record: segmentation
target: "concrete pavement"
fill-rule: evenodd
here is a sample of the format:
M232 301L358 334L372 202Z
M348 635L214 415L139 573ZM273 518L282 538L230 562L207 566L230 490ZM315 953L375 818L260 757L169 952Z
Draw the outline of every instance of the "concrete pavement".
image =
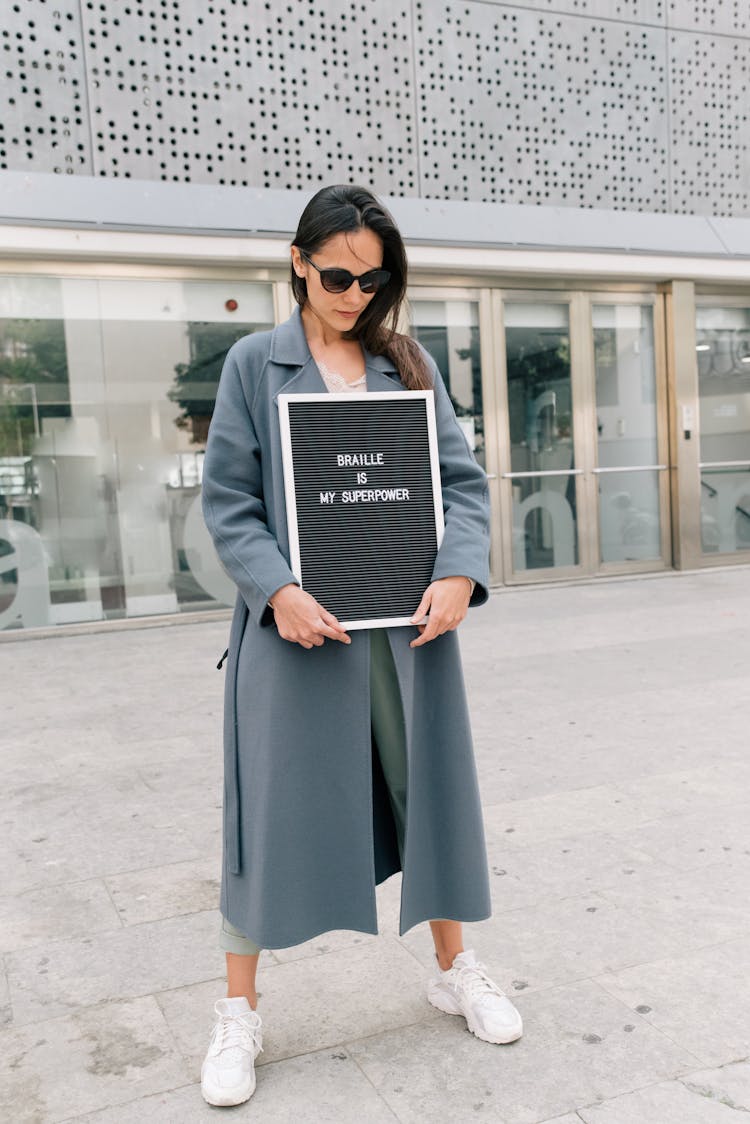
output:
M378 889L381 934L330 933L299 947L263 953L259 977L265 1041L254 1098L236 1109L211 1109L200 1098L199 1069L213 1021L213 1001L223 994L223 956L217 947L221 796L221 697L224 676L213 668L228 635L225 621L39 639L0 644L0 758L3 780L0 906L0 1118L13 1123L184 1124L222 1118L319 1124L453 1124L476 1119L501 1124L731 1124L750 1108L750 568L500 592L461 626L494 893L494 917L465 928L466 939L523 1012L526 1035L510 1048L487 1045L427 1004L423 989L432 954L426 924L398 939L398 876Z

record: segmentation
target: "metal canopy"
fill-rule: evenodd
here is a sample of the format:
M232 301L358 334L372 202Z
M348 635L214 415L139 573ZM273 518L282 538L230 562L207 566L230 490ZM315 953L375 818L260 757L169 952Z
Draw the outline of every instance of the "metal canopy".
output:
M126 230L290 239L298 217L313 192L157 182L70 175L5 172L0 173L0 225L62 226L77 229ZM750 257L750 219L526 205L518 205L382 196L408 243L441 246L472 246L559 250L610 251L736 258Z

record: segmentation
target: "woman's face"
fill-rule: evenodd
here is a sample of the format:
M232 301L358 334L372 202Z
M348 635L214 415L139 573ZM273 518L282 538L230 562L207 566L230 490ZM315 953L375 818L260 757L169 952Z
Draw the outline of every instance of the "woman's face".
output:
M307 288L307 300L305 305L322 323L330 332L343 333L351 330L375 294L362 292L357 280L343 293L331 293L323 288L319 274L315 268L303 259L297 246L292 246L292 261L296 274L305 279ZM356 277L371 270L382 268L383 248L381 238L367 227L356 231L337 234L328 239L316 252L308 255L319 269L334 268L346 269Z

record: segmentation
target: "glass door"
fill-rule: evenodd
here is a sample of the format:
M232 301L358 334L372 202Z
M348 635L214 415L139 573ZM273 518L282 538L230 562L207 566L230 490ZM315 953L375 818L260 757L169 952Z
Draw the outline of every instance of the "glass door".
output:
M494 320L499 329L499 449L503 535L504 581L514 582L663 568L669 556L668 434L661 297L650 293L518 292L493 293Z
M580 419L572 374L575 357L571 335L572 298L564 294L506 294L497 312L502 327L500 411L506 415L506 427L501 427L501 504L505 529L505 579L526 580L544 576L571 576L581 572L582 455L579 439ZM507 440L502 439L502 428L506 428Z
M713 303L696 307L696 344L698 367L700 420L701 535L703 555L737 555L750 551L750 307L725 305L721 307Z
M598 519L598 563L603 570L653 569L669 557L669 521L664 516L668 503L668 465L665 382L659 347L663 336L661 301L641 294L633 298L591 298L591 340L593 359L596 441L594 475L596 479L596 515Z

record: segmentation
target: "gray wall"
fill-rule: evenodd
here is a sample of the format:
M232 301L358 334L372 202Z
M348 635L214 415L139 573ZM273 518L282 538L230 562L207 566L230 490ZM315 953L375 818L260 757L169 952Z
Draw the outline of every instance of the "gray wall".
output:
M485 0L290 0L285 3L241 0L3 0L2 31L4 87L13 102L0 121L0 167L18 170L306 189L334 181L366 182L382 194L719 215L750 214L750 4L745 0L529 0L513 5Z

